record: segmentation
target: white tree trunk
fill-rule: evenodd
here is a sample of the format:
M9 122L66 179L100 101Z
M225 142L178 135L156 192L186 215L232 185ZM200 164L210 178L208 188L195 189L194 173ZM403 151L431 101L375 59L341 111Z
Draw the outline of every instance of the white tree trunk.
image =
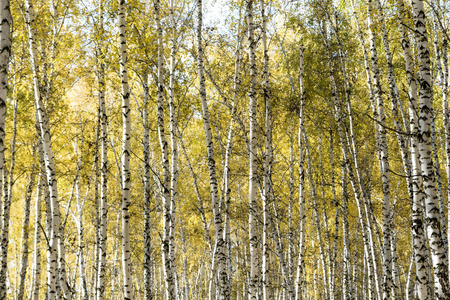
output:
M11 53L10 27L11 23L10 0L3 0L0 4L0 20L1 18L0 27L0 186L3 186L2 180L2 176L4 165L4 149L5 129L6 107L6 102L8 90L8 84L9 62ZM0 278L0 299L6 299L7 259L8 236L4 240L5 236L3 233L1 244L1 255ZM7 223L9 223L9 214L8 217ZM2 202L6 202L5 198ZM0 203L2 203L1 199L0 197Z
M422 300L430 298L427 289L430 280L426 266L426 247L424 230L422 206L424 195L422 189L422 182L419 159L418 144L418 140L417 136L418 130L417 107L417 88L415 75L413 65L409 40L406 34L408 30L404 24L404 17L405 13L403 0L397 0L399 23L400 30L402 37L401 41L405 63L406 74L409 87L409 113L410 121L411 145L410 149L411 155L411 165L412 187L413 198L412 209L412 225L413 247L413 255L416 266L416 274L417 278L416 285L418 297Z
M249 120L250 124L249 128L250 134L249 161L249 230L250 252L250 269L249 292L249 300L258 300L259 270L258 252L259 248L258 246L259 240L257 234L257 221L256 217L257 213L256 190L257 182L257 119L256 80L257 75L255 55L256 41L254 35L253 10L253 0L249 0L247 4L246 11L248 31L249 49L250 84L249 97Z
M96 288L96 300L104 300L105 282L105 272L107 249L107 175L108 169L107 146L108 142L107 127L108 120L106 111L105 90L105 67L103 49L103 40L104 36L103 19L104 7L103 0L100 0L99 7L99 23L98 27L99 33L99 37L97 53L97 65L99 112L100 130L101 156L100 167L101 171L100 194L100 203L99 218L98 243L98 260Z
M119 0L118 13L119 39L120 65L120 76L122 84L121 97L122 95L122 122L123 126L122 133L122 216L122 264L123 272L124 294L124 300L133 300L133 288L131 272L131 259L130 236L130 216L129 211L131 203L131 196L130 189L131 185L130 162L130 131L131 129L129 91L127 67L126 27L126 4L125 0Z
M299 236L298 264L297 266L296 283L295 300L303 300L303 294L304 286L306 282L305 277L305 263L304 259L305 247L305 236L306 232L305 223L305 206L304 189L305 191L304 182L304 167L303 144L303 137L304 127L303 129L305 100L304 95L304 52L303 45L300 45L299 53L300 89L299 118L299 129L298 133L299 153L299 223L300 231Z
M270 285L269 266L269 243L268 239L269 215L269 207L270 203L273 199L272 190L272 165L273 157L272 134L272 128L273 124L272 117L271 100L269 76L269 60L267 44L266 27L267 20L265 14L265 0L261 0L262 32L263 59L264 63L263 68L263 80L262 84L263 92L263 96L265 107L265 154L264 158L263 193L263 223L262 246L262 287L263 299L266 300L270 298L269 283Z
M423 4L423 0L413 0L412 3L414 14L414 19L419 61L419 97L420 101L419 110L419 129L417 133L420 166L424 185L425 195L425 221L427 228L427 233L430 244L432 262L434 273L434 280L435 294L438 299L449 299L450 295L448 276L447 254L444 250L441 231L440 229L439 208L437 201L436 186L436 182L431 155L431 139L432 103L432 87L430 67L431 65L426 25L426 18Z
M177 126L175 99L175 67L176 63L175 58L177 50L176 31L175 33L176 23L174 13L174 0L170 0L170 19L172 26L172 42L170 56L169 85L169 110L170 126L171 152L171 183L170 188L171 200L170 209L171 219L170 226L169 247L172 273L175 279L175 293L177 300L180 293L178 286L175 249L175 219L176 207L178 199L178 150L176 130Z
M148 74L143 74L144 81L143 85L144 93L144 99L142 117L143 117L144 139L143 151L144 161L144 221L145 219L144 229L144 300L153 300L153 285L152 266L151 251L152 247L151 230L151 221L150 217L151 207L150 209L151 201L151 183L150 181L151 177L150 154L150 135L148 117L149 86L148 81Z

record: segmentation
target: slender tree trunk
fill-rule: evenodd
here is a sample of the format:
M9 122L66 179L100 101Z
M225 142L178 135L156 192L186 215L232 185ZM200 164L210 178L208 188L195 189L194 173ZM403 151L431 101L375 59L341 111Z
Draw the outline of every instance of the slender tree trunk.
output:
M171 152L171 183L170 187L171 197L171 201L170 212L171 216L170 231L169 244L172 274L174 275L175 281L176 298L178 299L180 292L178 285L178 277L176 265L175 244L175 219L176 207L178 199L178 153L177 136L176 132L177 124L175 100L175 65L176 63L175 58L177 50L177 45L175 29L176 27L174 12L174 0L170 0L170 16L172 28L172 42L170 56L169 89L169 110L170 126Z
M144 139L143 151L144 161L144 221L145 219L144 229L144 300L153 300L153 288L152 265L151 250L152 250L151 227L151 221L150 217L151 207L151 184L150 147L150 128L148 118L149 87L148 80L148 73L143 74L144 82L143 86L144 92L144 99L142 117L143 117Z
M303 45L300 45L299 53L300 59L299 61L300 65L300 88L299 111L299 130L298 134L299 152L299 224L300 229L299 238L299 248L296 282L296 300L302 300L304 287L306 281L304 280L305 266L304 256L305 250L305 219L304 178L304 169L303 146L303 140L304 126L303 128L304 116L305 97L304 90L304 52Z
M107 249L107 175L108 169L107 146L108 141L107 128L108 117L106 112L105 89L105 67L103 49L103 40L104 36L103 19L104 7L103 0L100 0L99 7L99 23L98 27L99 33L99 37L97 53L98 57L97 66L99 109L101 156L100 166L101 172L100 194L99 227L98 263L97 274L97 289L96 294L97 300L104 300L105 284L105 273Z
M268 238L269 216L269 205L273 198L272 191L272 167L273 157L272 134L272 125L273 127L272 116L271 101L269 75L269 59L267 46L266 27L265 5L264 0L260 0L262 20L262 34L263 56L264 63L263 70L263 80L262 84L263 92L263 96L265 107L265 145L264 168L263 186L264 190L263 199L263 226L262 245L263 249L262 262L262 285L263 299L265 300L270 298L269 284L270 280L269 271L269 243Z
M133 300L133 288L131 272L131 260L130 237L130 216L129 211L131 203L131 196L130 189L131 185L130 162L130 131L131 129L129 91L127 67L126 27L126 4L125 0L119 0L118 14L119 24L119 38L120 60L120 72L122 84L122 88L121 92L122 98L122 121L123 125L122 136L122 219L122 260L124 291L124 300Z
M256 79L257 73L255 55L256 41L254 35L253 10L253 0L249 0L247 4L246 11L248 31L249 49L250 82L249 99L249 116L250 124L249 128L250 132L249 163L249 230L250 252L250 269L249 300L256 300L258 297L258 289L259 275L258 268L259 264L258 257L258 242L256 217L257 213L256 193L257 177L257 120Z
M4 165L4 148L6 110L6 102L8 90L8 82L9 64L11 53L10 27L11 23L10 0L3 0L0 5L0 64L0 186L2 186L2 176ZM0 279L0 299L6 299L7 261L8 235L5 236L4 225L2 229L3 231L1 245L1 254ZM7 221L4 217L4 220L9 224L9 214ZM2 202L6 202L5 198ZM0 204L2 201L0 197Z

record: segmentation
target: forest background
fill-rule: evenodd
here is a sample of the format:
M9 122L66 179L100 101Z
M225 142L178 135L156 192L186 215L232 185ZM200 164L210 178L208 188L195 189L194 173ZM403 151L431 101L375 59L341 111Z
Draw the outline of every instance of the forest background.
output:
M437 0L404 2L400 0L211 1L81 0L0 0L0 184L1 190L0 299L297 299L450 299L449 265L450 129L448 102L448 53L449 3Z

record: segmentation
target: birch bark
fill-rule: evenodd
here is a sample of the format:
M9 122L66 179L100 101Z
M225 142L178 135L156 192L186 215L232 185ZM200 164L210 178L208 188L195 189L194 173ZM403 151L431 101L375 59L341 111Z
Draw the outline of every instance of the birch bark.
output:
M299 238L298 263L297 267L295 300L299 300L303 299L303 291L305 283L304 277L305 269L304 255L305 249L305 208L304 189L305 191L304 182L304 168L303 145L303 138L302 138L304 131L303 125L304 119L305 94L304 93L304 50L303 45L300 45L299 53L300 83L299 123L298 139L299 147L299 224L300 229Z
M429 299L430 296L427 289L430 279L429 280L426 264L426 245L423 220L422 219L423 214L422 205L424 197L419 159L418 144L418 130L417 107L417 84L414 70L412 62L412 58L409 40L407 36L407 29L404 20L405 11L403 0L398 0L397 3L398 8L399 24L402 39L401 41L409 90L409 110L411 141L411 145L410 149L411 155L411 165L412 187L413 198L412 209L412 221L413 251L413 255L416 266L416 273L417 279L416 286L419 299Z
M131 129L129 91L127 67L126 24L126 4L125 0L119 0L118 13L119 39L120 61L120 75L122 83L121 87L122 105L122 123L123 127L122 132L122 204L122 260L124 291L124 300L133 300L133 286L131 272L131 259L130 236L130 216L129 211L131 203L131 196L130 189L131 185L130 162L130 131Z
M5 0L0 3L0 81L0 186L2 186L2 176L4 165L4 151L5 147L4 143L5 135L6 101L8 92L8 85L9 63L11 52L11 42L10 37L11 33L10 29L11 21L10 0ZM6 280L7 275L6 271L7 255L8 237L4 240L5 236L2 235L1 250L0 289L0 299L6 299ZM3 198L3 202L7 201ZM0 197L0 204L2 201Z
M99 241L98 252L99 257L98 262L96 287L97 289L96 294L97 300L104 300L105 284L105 272L107 249L107 175L108 169L107 146L108 141L107 128L108 117L106 112L105 89L105 67L103 49L104 29L103 25L104 13L104 5L103 0L100 0L99 7L99 23L98 27L99 33L99 38L97 50L97 66L99 111L101 154L101 160L100 162L101 176L99 222L99 232L98 237Z
M249 51L250 82L249 97L249 119L250 124L249 128L250 134L249 159L249 230L250 252L250 269L249 292L249 300L256 300L258 297L258 288L259 276L258 267L259 263L258 258L258 242L256 217L257 211L256 195L257 175L257 136L256 132L257 128L256 101L256 79L257 74L256 69L256 62L255 55L256 41L254 35L253 10L253 0L248 0L246 8L247 23L248 29Z
M417 45L419 62L419 113L419 119L418 121L419 129L417 133L420 167L421 168L425 194L425 220L428 238L430 243L432 263L434 272L434 285L436 298L441 299L449 299L450 295L448 276L448 267L446 264L446 259L447 255L444 250L440 226L439 213L439 207L437 201L436 186L436 182L431 155L431 135L432 107L432 87L430 65L430 56L426 25L426 16L424 10L423 0L412 0Z

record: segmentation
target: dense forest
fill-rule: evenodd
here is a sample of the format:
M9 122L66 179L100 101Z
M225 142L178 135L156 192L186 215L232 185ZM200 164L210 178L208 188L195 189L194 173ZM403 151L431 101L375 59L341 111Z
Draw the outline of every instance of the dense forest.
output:
M377 300L450 299L450 222L448 206L450 198L450 154L449 65L450 2L443 0L307 0L291 1L249 0L0 0L0 299L68 299L243 300L360 299Z

